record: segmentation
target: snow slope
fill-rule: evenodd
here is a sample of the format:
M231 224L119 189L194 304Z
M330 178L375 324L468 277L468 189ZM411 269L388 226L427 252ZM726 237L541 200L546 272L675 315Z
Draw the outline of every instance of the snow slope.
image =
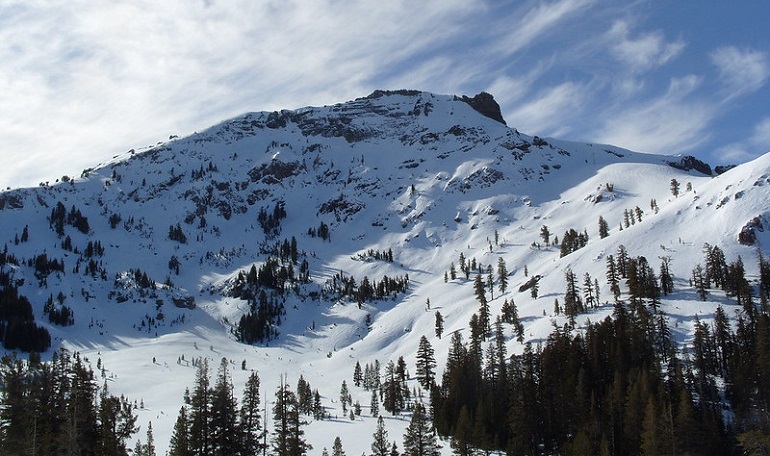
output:
M509 271L509 289L489 302L494 317L505 299L516 301L528 341L542 341L564 318L553 315L554 298L563 299L565 269L600 279L602 303L610 293L604 281L605 260L623 244L631 256L645 256L656 270L661 256L671 256L676 291L662 302L680 341L687 343L695 314L707 320L718 303L732 310L736 305L715 291L704 304L687 283L694 266L702 262L704 242L722 247L729 262L741 255L752 279L756 277L757 245L767 254L770 192L770 154L717 176L670 166L683 158L638 153L611 146L530 137L481 114L459 98L420 92L382 92L341 104L290 111L249 113L187 137L132 151L53 185L0 193L0 240L17 258L30 259L42 253L65 260L65 274L53 273L42 286L28 265L15 266L14 277L26 279L20 290L32 300L36 317L54 335L54 349L63 346L104 362L109 390L144 402L140 422L152 421L160 455L165 449L186 387L192 386L194 371L188 360L207 356L214 372L222 356L230 360L237 394L252 368L258 371L269 402L283 374L294 385L301 374L320 392L333 419L310 423L306 433L317 455L339 435L348 454L368 452L376 421L367 412L371 393L352 387L353 398L365 407L354 423L342 415L337 399L343 379L350 385L355 362L384 364L403 355L412 373L418 341L424 334L434 347L440 371L446 357L450 332L463 331L477 307L470 276L444 282L444 274L460 255L494 267L502 257ZM276 241L295 236L310 265L312 282L290 296L278 339L258 347L238 343L232 333L233 325L247 309L246 302L226 294L237 273L266 261L260 248L271 243L256 220L260 208L270 209L283 200L287 214ZM392 299L363 304L312 298L339 272L358 278L409 275L410 290ZM72 272L81 256L65 248L47 220L57 202L79 209L88 219L91 230L86 235L67 225L64 232L81 252L89 241L99 240L106 250L98 260L107 278ZM559 238L570 228L589 234L588 246L560 259L558 247L544 245L539 233L544 224ZM74 326L51 326L43 317L44 300L61 292L76 315ZM143 295L126 273L138 267L159 284L152 297ZM390 438L399 442L409 418L387 417ZM517 290L534 274L542 275L538 299ZM391 249L395 262L362 260L359 254ZM643 220L621 230L624 210L643 209ZM755 245L738 244L738 233L754 220ZM322 221L331 228L331 243L307 234ZM169 227L179 224L189 240L184 244L168 240ZM445 316L445 336L439 340L434 333L434 311ZM581 317L595 321L611 313L608 304ZM599 239L597 221L601 215L610 225L610 237ZM196 309L176 308L172 300L194 297ZM523 348L508 328L509 352L518 354ZM672 178L682 184L678 198L669 189ZM30 242L13 242L27 225ZM179 259L179 275L169 270L171 257ZM166 318L150 325L160 306ZM121 221L111 228L110 217L118 214Z

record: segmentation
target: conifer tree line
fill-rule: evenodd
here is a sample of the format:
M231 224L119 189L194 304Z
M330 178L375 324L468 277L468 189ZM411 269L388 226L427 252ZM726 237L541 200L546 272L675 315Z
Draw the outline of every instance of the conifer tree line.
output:
M67 225L74 227L83 234L87 234L90 230L88 219L73 205L68 212L60 200L52 210L48 219L50 228L61 238L64 234L64 226Z
M263 454L268 445L264 422L266 416L261 404L260 379L256 371L250 374L245 384L240 405L235 398L233 382L229 370L231 365L226 358L222 357L213 386L208 359L204 358L196 362L195 385L184 393L184 404L180 409L169 444L169 456L250 455ZM285 405L281 412L285 413L289 406Z
M51 346L51 336L47 329L35 323L32 305L27 297L19 293L18 287L11 274L0 268L0 339L4 348L11 350L18 349L23 351L40 353L46 351ZM0 266L4 265L6 261L15 261L3 252L0 256Z
M110 394L106 382L101 386L88 361L76 353L72 354L63 349L54 353L51 362L43 363L33 352L28 362L9 356L2 357L0 366L0 454L11 456L22 455L56 456L63 455L125 456L129 454L127 447L129 440L139 430L136 424L136 405L123 396L119 397ZM138 444L133 454L141 456L155 456L151 427L147 428L147 442ZM104 378L103 365L101 373Z
M391 277L384 275L379 281L373 280L366 276L357 281L355 277L351 275L346 275L340 272L335 274L324 286L322 290L322 295L327 299L351 299L356 301L359 305L376 300L381 300L395 297L399 293L403 293L407 291L409 287L409 275Z
M389 250L376 251L373 249L369 249L364 253L360 253L350 258L357 260L366 261L372 259L380 261L393 262L393 253L392 248L387 249Z
M250 344L269 342L279 335L278 329L285 314L285 306L286 294L292 291L298 291L299 284L310 283L310 268L304 253L299 251L296 238L286 239L271 246L265 245L261 246L260 251L269 255L261 266L252 265L248 272L240 271L232 284L230 295L245 300L249 303L249 311L240 317L234 332L239 341Z
M406 363L403 357L399 357L396 362L390 361L384 366L384 371L381 376L381 365L378 359L373 363L367 363L363 369L357 360L353 373L353 385L372 392L370 406L371 413L373 417L379 416L380 403L384 410L396 416L403 411L411 409L411 399L413 395L408 386L409 374ZM417 380L422 384L426 379L434 377L435 360L433 360L433 349L424 337L419 350L422 355L430 357L425 363L417 365ZM342 396L341 401L344 409L344 401ZM343 387L347 390L343 381Z
M260 208L257 219L265 234L268 238L276 236L281 232L280 222L287 217L287 213L285 209L285 204L282 200L276 203L271 211L264 207Z
M706 296L713 285L717 286L738 303L733 325L722 307L718 306L711 325L695 319L692 343L677 347L666 316L661 309L661 297L674 292L669 257L662 257L658 274L644 257L631 257L623 246L607 258L606 283L614 300L612 316L575 331L576 317L599 303L599 281L586 273L582 285L573 271L566 270L563 312L570 318L563 327L556 327L547 340L534 346L527 342L523 355L507 356L505 324L511 324L511 306L506 300L506 318L497 317L491 331L483 328L486 299L478 278L474 283L480 307L469 323L470 338L467 342L459 331L452 334L446 367L429 389L435 427L440 434L449 438L455 455L487 454L491 451L503 451L509 454L596 454L619 455L707 454L767 454L770 449L770 339L770 263L759 254L759 288L749 285L741 258L728 264L720 248L704 245L704 267L698 265L690 284Z
M304 417L311 416L318 421L327 417L318 390L313 390L308 382L300 375L295 392L282 377L280 385L275 392L272 407L262 403L261 381L257 372L251 372L245 384L240 403L234 397L234 386L230 374L231 364L226 358L222 358L212 385L212 377L207 358L195 359L196 374L193 387L184 393L184 404L180 409L169 444L169 456L205 456L304 455L313 448L304 438L304 427L308 424Z

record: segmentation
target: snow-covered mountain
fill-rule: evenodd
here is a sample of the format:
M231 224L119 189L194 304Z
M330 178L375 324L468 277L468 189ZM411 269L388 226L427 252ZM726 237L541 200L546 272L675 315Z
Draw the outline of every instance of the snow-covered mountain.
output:
M301 373L321 393L334 420L312 422L306 431L317 455L339 434L349 455L368 451L376 421L365 412L354 422L341 416L337 401L342 380L350 382L354 365L405 358L412 372L420 336L430 338L441 371L450 341L434 332L435 312L443 314L445 334L465 330L477 306L471 277L444 278L461 254L484 269L505 261L510 287L489 301L493 316L506 300L515 300L525 329L525 341L539 342L567 319L554 313L554 300L564 296L564 270L599 278L601 303L611 295L604 279L606 258L623 245L632 256L645 256L655 268L662 257L670 257L676 291L662 300L679 341L688 342L695 314L708 321L718 303L731 310L738 305L715 291L702 303L688 282L694 267L703 261L703 243L721 246L730 261L742 256L751 279L756 279L758 249L767 253L770 223L770 154L718 174L693 158L645 154L610 146L528 136L505 124L495 101L488 94L461 98L414 91L376 92L366 97L331 106L246 114L192 135L129 151L74 177L64 176L52 185L0 192L0 242L7 258L3 267L31 302L37 323L51 332L53 351L62 345L106 366L111 390L144 402L140 423L152 421L161 455L167 443L185 388L192 384L194 368L182 360L201 356L231 360L237 393L252 368L261 374L264 391L273 392L283 373L294 384ZM239 342L239 321L250 311L248 273L283 255L273 272L299 276L295 284L280 276L280 291L268 290L277 315L265 325L270 334L252 345ZM385 278L409 283L379 300L343 292L340 283L353 277L360 293L363 280L383 284ZM572 229L589 237L586 246L564 256L550 241ZM579 323L599 320L613 311L609 303L580 316ZM74 325L52 324L45 315L71 309ZM407 418L387 419L391 438L399 440ZM539 297L518 289L539 275ZM521 353L523 346L507 328L509 353ZM353 397L368 405L370 394L353 387ZM599 217L608 222L609 236L599 237ZM548 244L540 234L544 225L551 234Z

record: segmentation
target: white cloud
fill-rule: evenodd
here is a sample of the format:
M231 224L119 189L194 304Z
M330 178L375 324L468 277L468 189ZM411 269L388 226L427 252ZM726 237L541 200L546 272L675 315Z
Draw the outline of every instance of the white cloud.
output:
M598 141L618 145L640 151L668 154L691 152L698 146L708 139L707 129L716 114L715 106L698 100L692 100L690 96L701 83L701 79L692 75L672 80L666 93L647 102L625 105L615 113L605 113L604 126L596 134Z
M730 144L716 149L715 156L719 158L721 164L735 164L745 162L757 157L756 155L744 148L744 144L740 143L736 143L734 144Z
M586 11L595 0L561 0L552 3L536 2L527 5L536 5L523 14L518 13L509 18L511 22L506 21L500 26L505 28L506 32L496 47L496 51L508 54L513 54L528 46L538 39L556 35L558 31L557 24L573 17L582 11Z
M535 98L516 108L505 116L509 125L516 128L525 133L555 136L566 134L572 124L569 119L578 115L583 104L585 91L584 87L572 82L567 82L548 88L540 92Z
M332 103L360 96L376 88L371 85L391 68L414 64L422 57L464 38L464 21L486 11L483 3L459 1L400 2L277 1L189 2L180 0L161 2L139 0L135 2L22 2L0 6L0 116L0 185L28 184L57 177L33 165L45 163L58 173L74 174L128 148L147 145L172 134L185 134L246 111ZM409 86L427 90L455 92L454 82L470 78L472 63L460 68L439 57L421 71L390 78ZM444 68L443 77L430 78L427 72Z
M765 152L770 151L770 117L766 117L759 122L755 125L751 139L751 144L762 149L757 152Z
M646 33L635 39L630 38L629 24L624 21L617 21L613 25L607 36L610 46L611 53L622 62L626 64L631 72L643 72L663 65L679 56L685 47L684 41L680 40L666 42L663 32L657 31Z
M725 145L717 149L716 155L726 163L741 163L755 158L764 153L770 152L770 117L766 117L753 126L751 135L745 140Z
M365 95L374 89L412 88L442 93L472 94L484 89L495 95L509 123L526 133L555 135L568 134L595 142L597 135L623 146L668 151L684 138L703 138L703 122L713 121L716 104L733 95L757 90L766 83L770 72L767 53L723 46L710 55L727 90L720 99L704 94L700 79L670 72L682 67L668 63L689 57L682 40L673 39L671 29L657 30L646 25L658 23L639 2L617 6L601 4L595 0L563 0L496 2L491 0L365 1L314 0L218 1L201 0L66 2L0 0L0 153L0 185L28 185L81 171L128 149L149 145L174 134L185 135L246 111L280 109L334 103Z
M505 74L496 77L486 90L494 95L500 104L511 105L523 98L535 87L538 81L551 66L554 62L550 59L541 61L529 68L527 72L520 75L512 76Z
M721 81L725 84L728 95L728 99L749 93L754 92L764 86L770 76L770 59L768 53L749 49L742 50L732 46L725 46L717 49L710 55L712 63L718 68Z

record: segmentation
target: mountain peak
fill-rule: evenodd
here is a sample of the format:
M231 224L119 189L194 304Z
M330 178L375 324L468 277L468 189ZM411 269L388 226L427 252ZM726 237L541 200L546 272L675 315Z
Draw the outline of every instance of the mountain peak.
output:
M507 125L502 115L499 104L495 101L493 95L486 92L480 92L480 93L471 98L464 95L460 98L460 100L469 104L474 110L487 117L502 123L503 125Z
M507 124L502 115L500 106L495 100L493 95L486 92L481 92L470 98L464 94L461 97L455 96L453 100L465 102L476 111L484 116L499 122L506 126ZM401 90L381 90L379 88L363 99L375 99L387 96L398 95L416 97L426 93L418 90L399 89Z
M446 361L453 338L434 333L439 310L444 334L467 334L479 301L472 274L493 283L496 269L500 287L488 286L490 316L500 315L515 300L522 327L503 326L507 353L523 353L527 343L546 341L553 328L566 328L569 320L559 309L566 271L591 279L595 307L572 322L577 330L613 314L612 289L604 280L607 260L620 250L632 257L668 260L677 290L659 299L662 311L677 323L670 337L690 341L696 314L705 321L718 304L731 315L742 307L719 289L709 291L708 303L696 299L688 280L703 257L703 244L721 247L727 259L744 258L752 280L758 276L756 252L770 243L770 154L713 177L708 165L692 158L643 154L611 146L532 137L506 126L493 95L455 96L410 90L376 91L366 97L329 106L244 114L197 133L126 154L50 186L0 192L0 293L11 289L26 300L27 315L55 344L43 357L62 346L110 365L111 389L121 394L145 394L139 421L144 427L152 417L158 441L167 442L195 359L228 357L234 384L242 384L253 370L262 373L266 391L276 390L279 371L312 378L330 412L337 413L339 403L328 399L353 370L351 363L384 363L401 357L413 364L423 335L435 346L437 366ZM313 420L308 438L318 449L329 435L342 435L349 453L365 452L375 421L366 412L352 422ZM351 393L363 402L372 394L356 386ZM403 432L407 420L392 419L393 432Z

